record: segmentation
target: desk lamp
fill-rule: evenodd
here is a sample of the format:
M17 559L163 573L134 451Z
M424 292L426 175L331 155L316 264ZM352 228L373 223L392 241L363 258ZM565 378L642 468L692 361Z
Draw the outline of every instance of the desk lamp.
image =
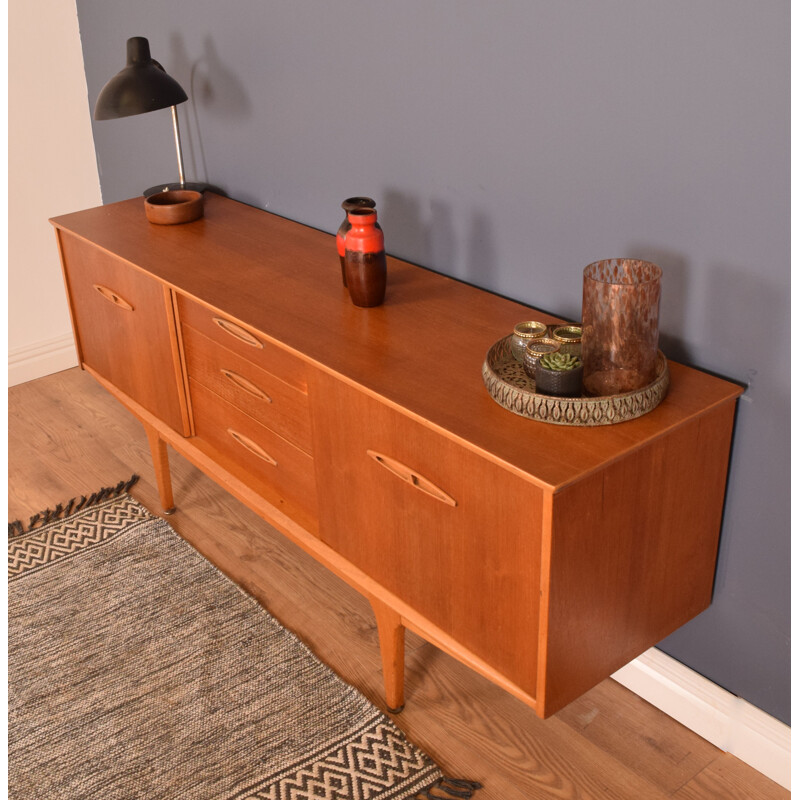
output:
M203 191L210 187L206 183L186 183L185 178L177 110L175 106L188 100L187 95L178 82L168 75L160 64L151 57L149 43L145 37L132 37L127 40L127 65L105 84L98 97L94 111L94 118L98 120L115 119L144 113L165 108L171 108L179 174L179 183L162 184L145 190L146 197L162 191L181 189Z

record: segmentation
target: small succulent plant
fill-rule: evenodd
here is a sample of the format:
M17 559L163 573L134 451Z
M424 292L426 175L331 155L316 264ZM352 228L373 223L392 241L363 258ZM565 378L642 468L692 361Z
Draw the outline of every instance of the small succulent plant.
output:
M542 368L557 371L568 371L582 367L582 361L577 356L559 352L544 354L539 360L539 364Z

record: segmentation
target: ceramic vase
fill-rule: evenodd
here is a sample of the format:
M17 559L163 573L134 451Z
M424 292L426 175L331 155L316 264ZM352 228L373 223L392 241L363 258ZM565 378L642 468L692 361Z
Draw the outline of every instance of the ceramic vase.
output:
M345 233L345 267L347 286L353 303L360 307L373 307L381 304L385 296L387 272L383 233L377 225L377 214L374 209L361 207L348 212L348 219L352 227Z
M341 207L345 212L345 218L338 229L336 238L337 246L341 269L343 284L346 288L347 282L345 264L345 235L351 226L347 214L354 209L361 207L375 209L376 203L372 198L366 197L351 197L341 202Z

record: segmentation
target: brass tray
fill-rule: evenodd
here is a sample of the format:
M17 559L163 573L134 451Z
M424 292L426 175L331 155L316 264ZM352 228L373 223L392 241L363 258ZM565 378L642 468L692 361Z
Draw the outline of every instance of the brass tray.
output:
M614 424L634 419L647 413L657 407L667 394L669 383L669 372L665 356L659 351L659 363L657 376L651 384L641 389L623 394L599 397L586 396L571 398L554 397L537 393L534 382L525 372L522 365L514 359L510 347L510 335L495 343L488 351L482 372L485 385L491 397L500 405L510 411L521 416L553 424L587 427Z

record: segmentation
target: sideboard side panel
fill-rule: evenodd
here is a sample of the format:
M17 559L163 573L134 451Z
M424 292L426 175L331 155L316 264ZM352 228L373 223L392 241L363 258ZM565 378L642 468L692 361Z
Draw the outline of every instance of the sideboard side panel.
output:
M58 251L62 270L62 277L64 282L65 292L67 299L74 342L79 365L82 370L84 362L80 339L78 331L76 310L74 306L74 299L70 290L66 264L66 257L64 249L63 239L66 233L56 226L55 231Z
M550 578L543 707L545 716L551 715L708 607L711 599L725 489L735 404L732 400L679 427L584 480L555 494L550 559Z

